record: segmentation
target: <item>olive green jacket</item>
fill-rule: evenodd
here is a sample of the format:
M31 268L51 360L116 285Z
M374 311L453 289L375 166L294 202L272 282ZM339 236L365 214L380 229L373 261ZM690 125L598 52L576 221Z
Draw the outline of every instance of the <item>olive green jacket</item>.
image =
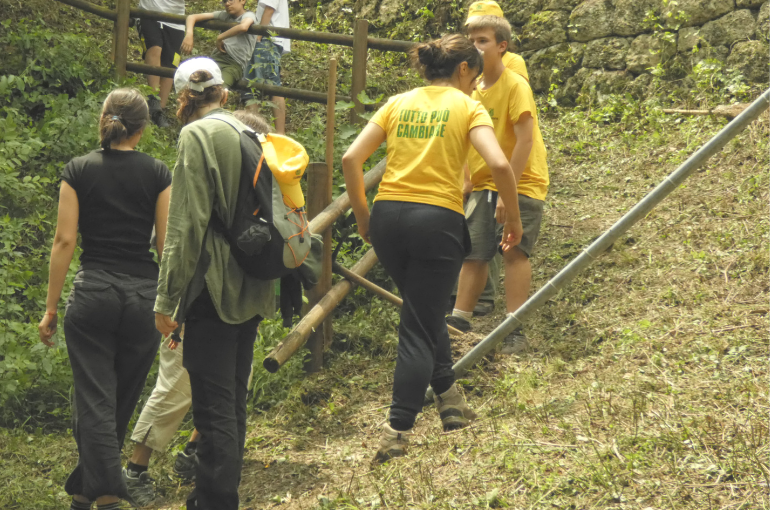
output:
M181 131L178 144L178 155L172 182L167 233L161 262L155 311L183 321L186 310L201 291L205 283L220 318L226 323L240 324L256 316L271 317L275 314L274 282L258 280L246 275L231 255L229 245L221 234L215 232L209 221L213 211L229 226L233 222L240 178L241 162L240 140L237 132L227 123L207 117L213 113L231 115L223 109L216 109L203 118L187 125Z

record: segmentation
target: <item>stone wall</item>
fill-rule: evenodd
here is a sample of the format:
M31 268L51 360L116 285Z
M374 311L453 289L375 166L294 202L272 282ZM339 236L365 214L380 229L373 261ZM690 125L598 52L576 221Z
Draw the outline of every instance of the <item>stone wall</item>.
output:
M536 93L548 92L553 82L559 86L555 94L560 103L570 104L582 91L600 99L603 94L626 92L644 96L651 81L650 69L662 63L671 75L685 76L701 59L716 59L741 72L751 82L768 83L768 36L770 29L770 0L498 0L514 29L517 49L527 62L531 84ZM415 34L441 34L462 26L471 0L460 2L445 0L332 0L332 4L354 15L371 20L373 30L387 32L410 23L421 23ZM432 5L432 16L427 22L415 19L416 13L427 3Z
M537 92L547 92L553 83L560 85L555 92L558 101L570 103L582 92L597 96L611 93L628 92L642 95L651 81L650 70L660 63L683 74L704 59L716 59L739 71L751 82L768 82L768 42L770 2L761 0L636 0L502 0L501 5L519 40L519 51L527 62L532 87Z

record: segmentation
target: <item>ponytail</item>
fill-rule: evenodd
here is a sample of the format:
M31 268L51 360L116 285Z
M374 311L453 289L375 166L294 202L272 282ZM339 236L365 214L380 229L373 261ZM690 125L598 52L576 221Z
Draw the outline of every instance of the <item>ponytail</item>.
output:
M177 101L179 105L177 112L177 117L185 126L199 108L214 103L219 103L222 99L224 92L222 85L212 85L205 88L201 91L194 91L190 87L186 87L179 93ZM202 83L210 80L214 77L208 70L199 70L190 74L189 83Z
M132 136L143 129L149 121L149 109L146 101L139 91L133 88L120 88L111 92L105 100L99 123L100 137L100 145L105 150L109 150L113 143L118 143Z
M417 44L410 51L413 66L429 81L450 78L462 62L466 62L471 69L478 69L480 74L483 70L483 57L470 40L459 34L452 34L430 42Z

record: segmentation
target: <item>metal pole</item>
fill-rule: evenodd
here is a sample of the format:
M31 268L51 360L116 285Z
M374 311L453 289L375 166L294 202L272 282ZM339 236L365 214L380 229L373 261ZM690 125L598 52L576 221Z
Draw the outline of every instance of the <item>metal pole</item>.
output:
M613 242L646 215L709 158L720 150L732 139L765 111L770 104L770 89L768 89L743 112L726 126L715 136L695 153L603 234L548 282L519 308L453 366L456 376L460 377L546 302L568 284L574 277L608 249ZM433 400L433 391L429 388L426 397L426 403Z

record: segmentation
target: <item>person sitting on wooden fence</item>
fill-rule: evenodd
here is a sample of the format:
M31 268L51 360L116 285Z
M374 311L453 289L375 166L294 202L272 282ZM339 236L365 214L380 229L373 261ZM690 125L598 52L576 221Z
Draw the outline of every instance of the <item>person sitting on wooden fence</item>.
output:
M278 37L265 37L258 35L247 73L247 79L278 86L282 86L280 74L281 70L280 61L283 54L289 52L291 47L290 39ZM289 28L289 9L288 0L259 0L256 14L260 25L284 28ZM275 106L273 108L276 132L280 134L285 134L285 98L273 95L269 98ZM243 96L244 101L250 101L253 97L252 92L246 92ZM258 110L257 102L246 107L250 110Z
M165 256L161 263L156 304L156 327L165 335L169 335L183 322L185 326L183 365L190 377L194 425L201 435L197 448L196 487L187 499L187 509L222 510L237 510L246 430L246 402L248 379L252 364L254 343L261 318L275 314L274 282L249 277L235 259L226 238L217 232L212 220L213 214L226 225L233 222L241 177L242 154L239 133L232 125L244 126L223 108L228 96L220 69L210 58L194 58L182 63L175 74L175 87L179 96L178 118L185 125L181 130L171 196ZM229 117L227 123L217 118Z
M249 65L254 49L257 36L248 32L251 25L257 21L255 13L244 8L246 0L223 0L225 11L219 11L189 15L186 19L186 34L181 46L182 51L187 54L191 54L194 44L194 27L197 22L209 20L218 20L238 23L239 24L217 35L216 49L210 58L219 66L225 87L232 88L238 81L242 79Z
M476 417L455 384L451 351L444 310L466 254L470 248L463 210L463 167L471 145L477 149L491 169L509 214L504 227L503 248L507 251L519 242L521 235L515 180L510 166L495 138L492 120L482 105L468 97L483 67L482 56L468 39L461 35L450 35L436 41L416 45L411 52L413 62L430 84L393 97L374 116L344 155L342 163L346 185L361 237L372 244L381 263L396 284L403 299L389 423L384 425L374 462L382 462L405 453L411 431L428 387L432 386L444 430L463 428ZM362 165L383 142L387 142L387 166L370 216L364 189Z
M160 337L155 328L152 309L156 294L158 267L149 248L153 225L157 233L157 254L162 261L172 175L164 163L134 150L150 120L148 106L142 94L136 89L117 89L106 98L100 120L101 149L70 161L64 169L60 192L58 220L51 256L46 312L39 326L40 340L49 347L56 328L58 302L80 231L83 249L81 261L65 311L64 332L74 381L73 432L79 452L78 463L65 484L65 491L73 497L71 509L89 510L94 499L101 510L119 508L119 498L132 502L121 474L121 451L126 431L158 349Z
M164 451L175 434L191 405L191 392L189 375L183 364L183 341L173 350L165 341L160 348L160 361L158 377L155 386L136 423L131 439L136 443L129 461L123 472L128 491L134 501L141 506L151 505L155 498L155 489L153 480L148 473L149 462L153 452ZM191 434L184 450L178 453L173 469L182 479L194 479L197 460L196 452L199 434L195 429ZM263 116L242 110L233 112L234 117L258 132L268 134L271 130Z
M176 68L181 60L181 45L185 35L185 27L182 25L146 19L138 19L136 25L142 46L143 55L146 65ZM148 104L152 121L160 127L168 127L169 123L163 114L173 83L173 78L160 77L153 75L146 75L148 85L159 93L159 97L155 94L148 96ZM140 0L139 5L140 9L185 15L185 0Z

